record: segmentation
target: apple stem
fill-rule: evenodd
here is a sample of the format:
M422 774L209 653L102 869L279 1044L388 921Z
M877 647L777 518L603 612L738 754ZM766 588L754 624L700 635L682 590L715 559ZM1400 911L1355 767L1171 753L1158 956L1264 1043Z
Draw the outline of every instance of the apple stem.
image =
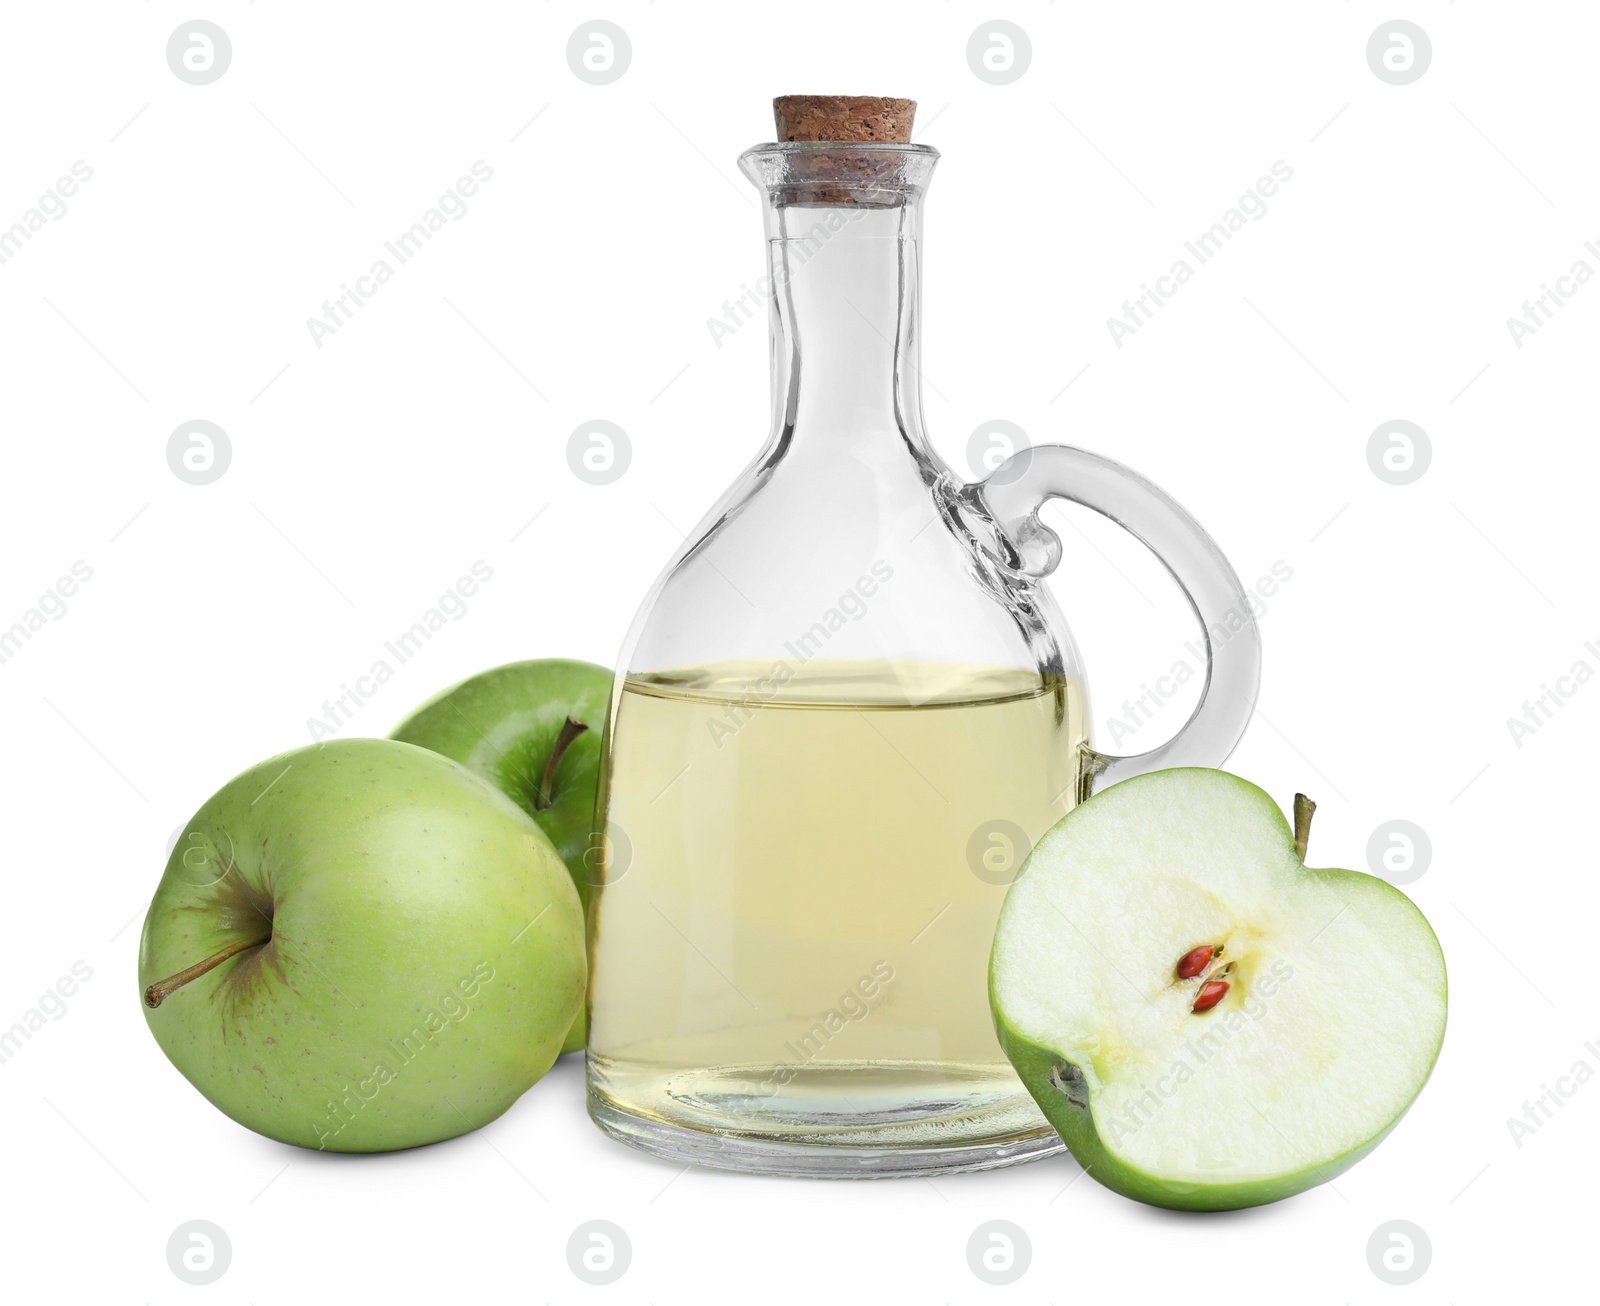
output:
M1300 858L1303 862L1307 852L1311 822L1317 804L1302 793L1296 793L1294 801L1295 835L1295 847Z
M145 1003L152 1009L159 1007L164 1000L174 992L213 969L230 958L246 950L261 946L271 941L272 935L267 935L259 938L237 941L213 955L147 987L144 994Z
M536 810L544 811L550 807L555 774L566 751L579 735L587 731L587 725L568 716L565 721L549 756L534 805Z

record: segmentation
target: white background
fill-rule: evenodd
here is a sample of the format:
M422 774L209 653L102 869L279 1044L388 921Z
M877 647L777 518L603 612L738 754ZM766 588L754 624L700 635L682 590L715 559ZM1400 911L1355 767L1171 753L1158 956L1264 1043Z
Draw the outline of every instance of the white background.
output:
M1586 6L1417 3L1401 13L1431 35L1432 65L1406 87L1380 81L1364 51L1388 4L1090 6L1081 4L492 5L155 3L4 6L0 56L0 227L17 220L79 159L94 176L0 271L0 408L6 433L0 627L17 619L78 559L94 576L0 671L10 849L0 949L0 1026L82 959L94 978L0 1070L7 1131L3 1284L11 1300L793 1301L1528 1300L1590 1272L1600 1085L1586 1084L1519 1148L1505 1122L1597 1045L1592 748L1600 685L1586 685L1519 748L1505 724L1600 638L1593 579L1594 367L1600 288L1583 287L1519 349L1505 322L1600 239L1595 157L1597 16ZM968 434L995 417L1114 456L1156 478L1208 525L1248 584L1281 559L1294 571L1267 611L1261 713L1229 765L1287 802L1298 787L1320 800L1312 860L1365 868L1368 836L1396 817L1428 831L1433 863L1409 889L1441 935L1452 979L1451 1029L1430 1086L1388 1142L1334 1185L1253 1213L1195 1219L1146 1209L1103 1191L1067 1157L986 1175L853 1185L751 1179L665 1165L607 1140L586 1121L576 1057L480 1134L388 1158L324 1157L257 1138L209 1107L162 1058L136 1009L135 943L170 834L235 771L309 739L307 722L478 558L494 580L340 732L382 734L413 704L451 680L520 656L568 655L610 664L649 581L766 434L766 344L758 324L715 346L705 321L762 270L757 207L734 156L771 135L770 96L799 90L912 95L942 160L927 202L925 360L934 443L963 471ZM1057 591L1086 656L1099 732L1195 635L1161 568L1110 525L1075 515ZM1105 323L1280 158L1295 174L1250 225L1120 349ZM305 322L480 159L494 179L337 334L314 345ZM1013 1287L985 1286L967 1268L967 1237L989 1219L1013 1220L1030 1235L1033 1264ZM211 1288L182 1285L165 1263L168 1234L193 1217L227 1230L233 1264ZM624 1227L634 1260L613 1287L581 1284L565 1261L568 1234L591 1217ZM571 430L599 417L629 432L634 461L614 485L582 484L564 457ZM198 16L228 31L232 65L210 86L188 86L166 64L168 34ZM1433 1263L1412 1287L1390 1287L1368 1269L1368 1236L1392 1218L1426 1230ZM567 66L568 35L597 16L627 31L633 60L612 85L586 85ZM194 487L168 470L167 437L191 418L218 423L233 445L226 475ZM973 29L1000 16L1029 33L1032 64L1009 86L980 81L965 58ZM1397 488L1368 468L1368 436L1392 418L1424 427L1434 455L1422 478ZM1139 739L1157 742L1186 712L1177 701Z

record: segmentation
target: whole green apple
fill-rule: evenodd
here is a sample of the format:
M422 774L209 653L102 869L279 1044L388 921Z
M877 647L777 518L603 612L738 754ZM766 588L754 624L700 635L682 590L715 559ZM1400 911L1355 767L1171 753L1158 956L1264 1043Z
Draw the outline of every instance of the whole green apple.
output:
M390 737L444 754L487 779L520 806L545 831L565 862L587 911L591 881L596 873L593 831L603 729L612 686L612 673L594 664L568 659L541 659L516 662L482 672L438 693L405 717L391 732ZM564 1053L584 1047L587 1025L581 1011L563 1046Z
M146 1023L171 1062L219 1109L256 1132L298 1146L348 1152L390 1151L455 1137L498 1117L551 1066L582 1003L586 979L582 910L568 874L544 834L503 795L465 768L428 750L384 739L326 741L269 759L234 778L200 808L175 846L144 923L138 964Z
M1183 768L1141 775L1112 786L1070 812L1038 842L1007 894L991 957L990 992L998 1037L1021 1079L1087 1173L1119 1193L1153 1205L1192 1210L1234 1209L1284 1198L1334 1177L1376 1147L1419 1095L1440 1050L1446 1023L1446 970L1439 944L1423 915L1402 892L1372 875L1304 865L1313 803L1297 795L1294 833L1270 796L1217 769Z

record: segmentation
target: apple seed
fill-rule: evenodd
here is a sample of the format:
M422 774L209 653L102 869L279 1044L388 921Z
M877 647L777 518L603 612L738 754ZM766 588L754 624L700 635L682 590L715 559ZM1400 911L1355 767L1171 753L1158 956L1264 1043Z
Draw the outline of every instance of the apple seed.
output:
M1222 981L1209 981L1202 985L1199 994L1191 1008L1192 1012L1197 1013L1207 1011L1215 1007L1229 991L1230 985Z
M1200 976L1212 959L1214 952L1219 950L1210 945L1201 945L1192 949L1181 958L1177 964L1177 974L1180 979L1191 979Z

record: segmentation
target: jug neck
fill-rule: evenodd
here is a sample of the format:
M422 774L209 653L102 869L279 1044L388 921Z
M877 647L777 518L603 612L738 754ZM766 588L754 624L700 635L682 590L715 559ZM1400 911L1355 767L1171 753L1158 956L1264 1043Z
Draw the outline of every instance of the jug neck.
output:
M765 191L775 434L783 445L848 451L861 458L874 449L910 446L920 454L928 454L921 416L919 337L922 190L937 154L926 147L824 147L789 144L753 150L740 162Z

